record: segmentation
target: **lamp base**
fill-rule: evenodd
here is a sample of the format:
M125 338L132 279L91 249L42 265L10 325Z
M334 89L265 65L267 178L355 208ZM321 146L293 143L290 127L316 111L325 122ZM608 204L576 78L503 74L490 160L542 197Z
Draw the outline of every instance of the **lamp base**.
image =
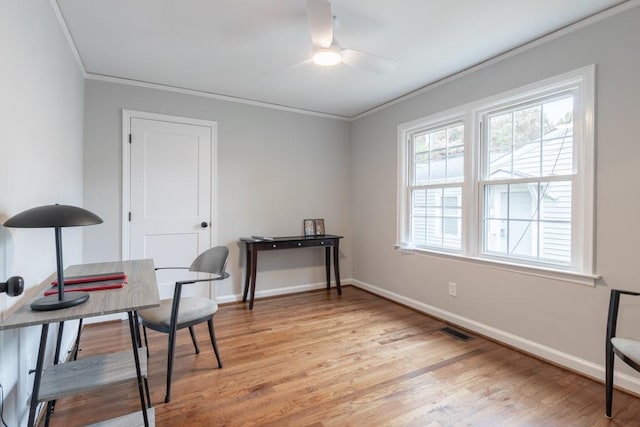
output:
M52 295L40 298L31 303L31 309L35 311L49 311L67 308L84 303L89 299L89 294L86 292L77 292L73 292L63 293L63 299L59 300L57 295Z

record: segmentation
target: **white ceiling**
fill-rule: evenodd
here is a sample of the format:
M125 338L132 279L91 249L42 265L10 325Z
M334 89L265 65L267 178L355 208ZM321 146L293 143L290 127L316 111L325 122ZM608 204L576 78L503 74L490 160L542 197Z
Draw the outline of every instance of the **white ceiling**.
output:
M308 64L287 67L311 57L312 45L306 18L306 0L57 0L58 6L88 75L108 76L176 87L350 118L610 7L625 1L617 0L332 0L333 14L336 18L335 37L343 47L364 51L395 60L399 66L390 74L375 74L341 64L331 68Z

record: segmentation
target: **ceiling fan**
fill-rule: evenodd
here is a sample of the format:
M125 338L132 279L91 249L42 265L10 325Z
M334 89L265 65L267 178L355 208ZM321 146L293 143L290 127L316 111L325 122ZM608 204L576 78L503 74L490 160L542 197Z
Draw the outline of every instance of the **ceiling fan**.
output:
M330 2L326 0L307 0L307 14L308 22L313 44L313 54L311 59L313 63L323 66L330 66L335 65L341 62L349 66L375 73L391 73L397 66L397 62L383 57L351 49L343 49L334 37L334 16L333 16Z

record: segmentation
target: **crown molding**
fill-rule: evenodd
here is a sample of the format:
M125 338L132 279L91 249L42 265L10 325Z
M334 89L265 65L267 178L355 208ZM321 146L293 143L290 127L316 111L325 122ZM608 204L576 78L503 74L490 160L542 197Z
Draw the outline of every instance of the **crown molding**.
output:
M58 21L62 31L75 59L78 66L84 78L88 76L83 62L81 58L78 50L69 30L65 20L58 5L56 0L50 0L50 4Z
M640 0L626 0L571 24L509 50L455 73L373 108L353 116L345 116L307 110L283 105L186 88L87 72L78 50L64 19L56 0L49 0L62 30L84 78L89 79L135 86L167 91L267 108L307 115L352 122L385 109L477 71L564 36L631 9L640 6Z

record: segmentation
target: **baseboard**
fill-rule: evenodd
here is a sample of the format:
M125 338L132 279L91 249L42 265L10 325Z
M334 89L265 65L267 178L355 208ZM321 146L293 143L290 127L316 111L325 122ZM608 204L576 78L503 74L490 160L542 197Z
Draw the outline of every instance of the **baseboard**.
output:
M320 282L318 283L299 285L263 290L256 290L255 299L291 294L292 294L321 289L326 289L326 282ZM232 294L230 295L216 296L216 302L221 304L237 302L242 300L242 294ZM341 280L341 284L344 282L350 282L350 278L346 280ZM331 287L335 287L335 282L331 281Z
M530 354L541 359L591 378L600 382L604 382L605 370L603 366L561 351L473 320L403 296L352 278L349 282L354 286L429 315L436 317L452 324L474 332L506 345ZM640 395L640 379L620 372L616 372L614 381L616 388L626 391L635 395Z

